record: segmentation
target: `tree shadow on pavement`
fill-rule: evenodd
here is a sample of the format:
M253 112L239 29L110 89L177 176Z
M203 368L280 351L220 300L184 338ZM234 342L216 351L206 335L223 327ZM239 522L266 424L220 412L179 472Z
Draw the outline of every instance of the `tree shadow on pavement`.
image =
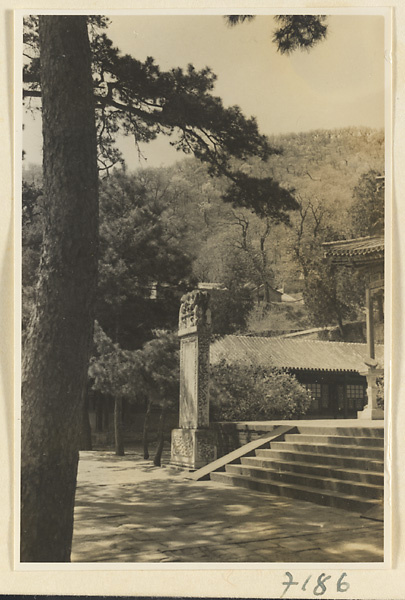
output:
M382 524L366 520L346 511L319 506L306 502L228 487L212 482L195 482L184 479L180 473L174 474L168 469L157 469L141 462L130 465L125 482L115 483L86 483L82 477L76 492L75 525L72 560L88 562L319 562L373 562L382 560ZM119 468L120 463L114 460L112 464L104 465L100 475L107 468Z

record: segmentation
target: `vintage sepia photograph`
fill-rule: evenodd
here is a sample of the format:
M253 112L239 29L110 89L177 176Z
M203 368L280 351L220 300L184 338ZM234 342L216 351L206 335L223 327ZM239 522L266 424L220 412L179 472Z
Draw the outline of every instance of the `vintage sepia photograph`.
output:
M16 386L16 567L54 563L74 565L141 565L230 564L265 567L280 564L370 565L383 569L389 558L390 497L385 420L390 401L384 367L391 354L384 347L385 277L385 232L389 232L390 150L386 142L391 64L386 59L388 17L380 10L258 14L142 14L107 11L103 14L27 12L16 17L16 53L21 83L16 223L21 239L21 385ZM327 583L329 593L347 591L346 572L336 570ZM307 585L291 572L279 589ZM308 586L327 585L314 576Z

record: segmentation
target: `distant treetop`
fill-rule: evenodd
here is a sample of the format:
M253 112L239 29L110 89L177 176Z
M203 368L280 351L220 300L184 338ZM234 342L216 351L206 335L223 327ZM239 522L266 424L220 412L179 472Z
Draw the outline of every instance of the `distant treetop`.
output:
M279 26L274 32L272 40L277 46L278 51L282 54L288 54L298 49L310 49L325 38L327 33L327 17L322 15L275 15L275 19ZM228 25L232 26L255 19L254 15L230 15L226 17Z

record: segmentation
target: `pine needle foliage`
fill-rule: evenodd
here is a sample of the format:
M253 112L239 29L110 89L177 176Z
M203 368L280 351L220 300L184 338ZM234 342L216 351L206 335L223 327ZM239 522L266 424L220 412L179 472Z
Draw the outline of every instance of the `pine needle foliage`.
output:
M289 54L296 50L301 49L309 50L325 38L327 33L327 20L326 16L320 15L277 15L273 18L279 26L274 32L272 40L276 45L278 51L282 54ZM232 27L245 22L252 21L255 17L252 15L230 15L226 16L227 24Z
M109 20L104 17L88 17L92 57L92 70L97 133L99 171L107 173L115 165L123 160L116 145L116 136L120 133L133 138L135 151L140 152L140 143L149 142L161 134L168 136L173 147L186 154L193 155L203 162L207 163L210 175L225 176L235 185L246 183L233 168L233 161L237 159L243 161L254 155L264 162L278 150L270 145L266 137L260 133L255 117L246 117L238 106L225 107L221 99L214 95L216 76L208 66L197 70L191 63L185 68L177 67L164 72L151 56L142 61L121 52L107 35ZM39 52L37 40L37 18L29 17L25 22L26 60L23 71L24 90L23 95L25 99L42 97L39 73ZM272 195L273 187L270 181L260 182L261 189L270 183L268 197L277 213L278 197ZM244 194L245 201L253 196ZM249 187L253 187L256 182L252 180Z
M227 17L226 15L227 24L232 27L238 24L253 20L254 19L254 15L228 15Z
M275 32L273 36L273 42L277 45L278 51L282 54L288 54L298 49L304 49L309 50L326 37L327 32L326 17L321 15L282 15L274 17L280 26Z

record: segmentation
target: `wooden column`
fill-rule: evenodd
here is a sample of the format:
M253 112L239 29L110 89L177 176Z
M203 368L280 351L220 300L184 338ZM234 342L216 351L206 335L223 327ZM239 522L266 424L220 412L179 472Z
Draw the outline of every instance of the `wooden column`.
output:
M373 303L372 293L369 287L367 285L366 292L366 329L368 352L368 357L375 360L374 326Z
M367 379L367 397L368 401L363 410L358 412L358 419L384 419L384 411L378 408L377 399L378 392L377 383L377 379L383 375L383 369L379 368L375 359L374 323L373 304L373 290L377 290L383 286L383 280L374 279L370 281L366 289L366 321L367 337L368 361L366 361L367 369L362 375L365 375Z

